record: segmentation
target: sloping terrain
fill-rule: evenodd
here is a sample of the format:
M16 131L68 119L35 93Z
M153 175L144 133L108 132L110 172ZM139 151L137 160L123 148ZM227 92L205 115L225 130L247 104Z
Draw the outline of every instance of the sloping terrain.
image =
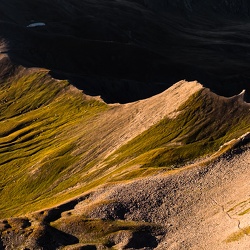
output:
M166 1L162 0L22 0L0 0L0 249L20 250L89 249L145 249L166 249L245 250L250 248L249 200L250 120L249 25L250 21L249 4L246 0L211 1L199 0Z
M24 205L24 199L34 204L48 198L56 202L51 189L56 194L79 183L79 176L85 175L87 180L90 179L90 183L98 181L98 176L103 177L104 171L111 172L106 163L104 169L97 165L123 144L127 142L161 120L168 115L172 116L175 110L189 98L179 95L179 89L191 94L202 88L195 82L189 85L182 82L156 97L131 104L109 106L97 98L85 96L79 91L71 86L65 81L58 81L50 78L46 70L36 69L27 69L19 68L13 77L8 78L10 82L2 85L1 130L1 169L3 178L1 198L8 197L11 189L13 199L18 203L9 202L17 208L10 207L6 201L1 206L12 215L16 214L15 209L24 211L20 204ZM157 111L157 115L153 116L147 114ZM171 102L165 101L166 96L169 96ZM20 186L15 182L19 180ZM171 104L176 100L176 105ZM28 177L24 173L29 172ZM49 179L44 174L49 175ZM32 98L32 102L28 101Z
M194 190L204 184L204 191L215 182L213 192L234 184L231 182L220 185L215 174L213 178L201 180L198 186L195 180L198 172L208 173L222 167L218 178L222 178L223 172L229 170L223 162L214 165L209 163L232 148L248 143L250 126L249 104L244 101L244 93L230 98L220 97L196 82L180 81L159 95L143 100L126 104L107 104L98 97L87 96L67 82L54 79L50 76L48 70L36 68L27 69L20 66L11 66L6 55L2 57L2 68L10 73L6 77L3 73L1 88L0 148L1 152L1 205L0 209L2 246L8 249L26 248L31 249L54 249L65 246L90 244L100 248L109 248L115 245L119 249L126 248L137 249L145 247L152 249L169 243L169 236L178 244L180 226L171 231L162 221L168 210L176 210L175 214L170 213L166 218L174 221L183 220L187 223L193 212L200 210L201 215L207 211L201 209L207 196L197 198L201 205L194 203L192 192L187 192L180 203L173 200L185 193L183 189ZM248 177L248 147L238 161L239 167L234 163L237 159L228 164L237 183L241 183L242 174ZM240 191L242 196L235 194L239 199L231 198L225 202L233 202L231 207L233 212L238 210L242 201L246 203L243 211L239 210L239 214L248 215L248 201L243 199L247 190ZM200 228L204 231L203 224L197 224L184 243L191 249L197 240L192 236ZM236 228L232 228L223 236L230 247L232 235L236 234L236 239L245 239ZM182 203L190 199L191 203L187 214L181 213L189 203ZM211 209L218 208L222 198L218 197ZM180 171L179 169L192 163L196 164L188 170ZM186 186L177 186L179 178L185 179ZM204 240L204 244L209 244L210 238ZM214 216L207 218L214 223ZM244 230L248 231L248 225L244 225Z
M76 236L81 236L81 233L76 232L72 229L67 227L65 222L73 220L83 214L95 219L122 219L143 222L145 221L156 224L164 228L165 236L161 231L157 233L152 233L151 242L149 237L142 237L141 242L134 243L135 249L147 246L153 248L157 245L152 243L161 242L156 249L224 249L247 249L250 247L249 232L249 167L250 161L249 146L244 148L243 152L239 152L234 156L227 154L215 162L204 166L197 165L196 167L146 178L124 184L114 186L100 190L97 196L90 197L87 201L80 202L68 216L65 214L58 220L52 224L58 228ZM100 206L101 201L106 202ZM76 222L72 225L77 226Z
M14 63L29 67L41 67L50 69L56 78L66 79L89 95L101 95L104 100L109 103L124 103L146 98L159 93L181 79L185 79L189 81L198 80L218 94L226 96L231 96L239 93L242 89L246 89L247 99L250 92L248 83L250 79L249 70L249 15L247 9L249 4L245 1L207 1L203 0L195 1L153 1L127 0L118 1L110 0L86 0L82 1L74 0L40 0L35 2L30 0L0 0L0 26L1 36L8 44L8 53ZM45 26L31 28L26 27L35 22L43 22ZM160 11L151 8L150 4L160 6ZM182 7L191 5L191 11L188 7ZM166 8L161 7L162 3Z

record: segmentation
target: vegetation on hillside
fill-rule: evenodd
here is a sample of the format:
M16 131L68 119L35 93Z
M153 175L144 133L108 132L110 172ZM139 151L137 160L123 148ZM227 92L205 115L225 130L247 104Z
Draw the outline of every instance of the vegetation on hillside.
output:
M250 130L250 124L249 105L244 103L239 97L227 98L220 97L204 89L190 97L188 101L179 108L177 117L171 119L166 117L159 122L118 149L110 155L104 146L106 134L104 123L108 123L109 119L113 119L112 127L108 133L112 133L116 130L114 117L106 115L110 110L115 113L113 106L109 106L97 98L87 96L72 86L66 81L59 81L51 78L46 70L20 68L16 74L1 84L0 89L0 111L0 169L1 173L0 188L0 217L5 218L31 212L48 207L55 206L101 185L118 181L123 181L181 167L183 165L200 157L210 155L219 149L224 143L240 136Z
M74 163L80 158L72 154L78 138L82 134L74 133L74 126L80 125L107 108L105 104L94 99L87 100L85 96L79 91L75 89L66 81L58 81L54 80L49 76L47 71L35 70L30 71L26 70L21 70L18 76L13 78L7 83L3 83L0 87L1 108L0 127L0 164L1 178L0 182L1 190L1 195L0 216L10 216L16 213L22 213L30 210L30 204L33 204L63 190L67 186L57 189L59 182L71 173Z
M160 122L132 140L127 144L118 149L114 154L110 156L108 163L110 167L115 164L120 166L122 164L127 167L134 165L140 165L143 169L151 167L164 167L168 169L178 168L191 161L203 156L210 155L218 150L223 144L244 134L250 130L250 120L249 105L243 102L240 97L224 98L216 95L205 89L190 97L188 101L179 108L180 114L174 119L165 118Z

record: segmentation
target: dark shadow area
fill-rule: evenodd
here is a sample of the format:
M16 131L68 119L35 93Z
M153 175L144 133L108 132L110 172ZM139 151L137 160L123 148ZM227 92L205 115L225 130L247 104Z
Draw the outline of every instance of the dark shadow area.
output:
M4 250L5 249L3 243L1 239L0 240L0 250Z
M152 248L152 249L157 247L158 243L157 244L157 240L150 232L144 231L141 231L133 233L133 236L129 243L126 246L126 248L133 249L140 249L148 247Z
M72 84L87 94L92 95L99 95L108 103L113 103L117 102L122 103L130 102L146 98L161 92L173 84L173 80L165 81L168 78L179 79L178 76L172 76L174 71L166 76L165 70L170 68L164 57L143 48L141 48L136 45L117 43L108 43L100 41L88 41L71 37L61 36L51 36L46 34L32 33L26 33L27 38L24 38L27 48L21 48L19 44L23 41L14 41L12 38L8 39L15 42L10 42L8 54L13 63L27 67L37 67L48 68L51 72L51 76L57 79L67 79ZM21 37L22 30L19 31Z
M188 14L190 10L183 5L171 6L172 12L165 10L158 13L150 10L152 3L148 1L104 1L97 0L92 2L69 0L59 5L57 1L40 0L35 3L26 0L16 9L16 0L11 0L0 7L0 12L7 13L12 11L16 13L16 20L7 15L1 16L0 29L0 36L8 42L8 55L13 63L27 67L42 67L50 70L52 77L59 79L65 79L85 93L91 95L100 95L106 103L126 103L146 98L161 92L179 80L197 80L210 89L220 95L227 96L236 95L246 88L246 100L249 101L250 91L250 58L249 35L250 23L245 14L240 21L236 13L229 22L230 10L226 13L223 8L218 10L222 14L211 12L213 8L209 6L192 6L197 12L192 12L192 17ZM42 21L47 24L43 27L29 28L25 27L33 21ZM206 12L201 16L197 15L202 8L206 8ZM160 0L154 3L161 6L162 1ZM209 13L214 15L218 18L209 17ZM212 2L216 7L216 1ZM167 1L164 5L168 6Z
M106 219L111 220L125 220L125 215L129 210L128 208L121 203L116 203L111 205L113 206L111 207L110 207L106 210L107 212Z
M51 250L58 249L58 247L59 247L76 244L80 242L79 241L75 236L65 233L50 226L46 226L43 235L37 239L37 244L43 249L47 250Z
M89 196L84 196L84 197L70 201L70 202L63 204L48 211L48 213L44 219L43 221L47 224L60 218L61 218L61 213L65 211L68 211L72 209L80 202L88 197ZM44 213L43 211L42 213Z

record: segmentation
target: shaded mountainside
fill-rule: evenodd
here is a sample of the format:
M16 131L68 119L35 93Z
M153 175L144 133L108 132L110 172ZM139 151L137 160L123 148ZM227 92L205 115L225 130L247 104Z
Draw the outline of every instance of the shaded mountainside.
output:
M108 249L115 245L119 249L140 249L144 247L155 249L160 244L169 244L168 235L175 238L175 231L169 231L158 215L158 209L166 211L172 209L182 210L183 203L175 203L167 205L165 210L160 196L156 199L158 195L158 181L152 183L152 196L143 198L150 191L142 188L135 188L133 183L137 183L138 178L150 179L155 175L167 182L169 178L180 178L179 168L200 159L200 163L196 163L199 169L206 172L203 166L208 164L208 169L213 169L209 162L226 152L249 142L250 119L249 106L244 100L243 93L230 98L220 97L196 82L180 81L159 95L129 104L106 104L98 97L88 96L65 81L57 80L51 77L48 70L36 68L27 69L8 64L8 58L3 56L2 61L7 68L1 67L9 72L7 79L3 77L0 91L1 101L0 133L1 199L0 206L2 246L8 249L16 249L20 247L31 249L56 249L63 246L70 247L64 249L79 249L84 245L92 245L93 249ZM148 205L155 206L154 216L144 216L140 207ZM112 195L112 190L121 189L135 194L129 196L130 202L124 195L117 191ZM250 159L246 156L239 160L239 166L247 170L244 160ZM183 191L176 186L176 190L181 194ZM186 199L193 199L187 192ZM249 209L246 202L245 215ZM238 167L232 174L243 174L237 172ZM186 216L192 216L192 209ZM249 152L247 147L241 149ZM128 185L126 189L121 188Z
M244 18L249 17L249 13L250 7L248 0L224 0L220 1L212 0L208 1L202 0L179 0L175 1L167 0L144 0L144 3L151 8L156 9L154 10L160 11L164 10L166 11L175 9L181 11L186 14L191 13L195 15L204 15L208 18L214 17L213 12L218 14L219 13L227 16L228 17L232 17L240 19Z
M249 242L250 228L249 222L250 108L249 100L250 86L249 55L249 5L247 1L213 1L113 0L0 0L0 249L49 249L98 249L153 249L192 250L196 249L217 250L244 250L250 248Z
M145 3L141 1L115 1L111 0L81 1L72 0L62 1L57 0L49 1L31 1L1 0L0 11L0 35L8 44L8 53L14 63L25 66L42 67L50 69L56 78L67 79L80 89L91 95L101 95L105 101L113 103L117 102L124 103L146 98L162 91L181 79L198 80L218 94L226 96L231 96L239 93L242 89L246 89L248 99L250 77L248 68L249 62L249 21L248 14L231 15L226 9L227 3L231 3L231 9L236 11L235 2L231 1L216 2L212 1L177 1L178 5L191 6L194 11L189 11L185 14L171 7L175 1L153 1ZM172 5L165 11L160 13L148 6L159 2ZM30 24L43 21L46 25L41 27L27 28ZM236 4L241 9L248 9L242 6L248 4L244 2Z

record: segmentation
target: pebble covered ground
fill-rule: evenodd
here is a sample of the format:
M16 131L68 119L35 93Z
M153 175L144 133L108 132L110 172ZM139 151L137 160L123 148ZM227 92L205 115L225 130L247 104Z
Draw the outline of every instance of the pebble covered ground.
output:
M161 231L157 237L157 232L155 237L158 241L158 249L172 249L176 250L185 249L204 249L209 250L215 249L215 244L217 250L221 249L240 250L250 249L250 238L248 234L243 232L245 228L250 226L250 213L242 214L242 210L247 211L250 207L250 147L245 146L244 149L234 151L224 156L207 166L200 166L184 169L175 173L165 174L147 178L124 184L102 189L91 197L89 201L103 200L110 201L105 204L89 210L84 206L85 202L78 204L75 208L87 212L91 218L116 219L151 222L163 226L165 237ZM236 241L230 241L230 235L236 233L240 234L242 230L242 235Z

